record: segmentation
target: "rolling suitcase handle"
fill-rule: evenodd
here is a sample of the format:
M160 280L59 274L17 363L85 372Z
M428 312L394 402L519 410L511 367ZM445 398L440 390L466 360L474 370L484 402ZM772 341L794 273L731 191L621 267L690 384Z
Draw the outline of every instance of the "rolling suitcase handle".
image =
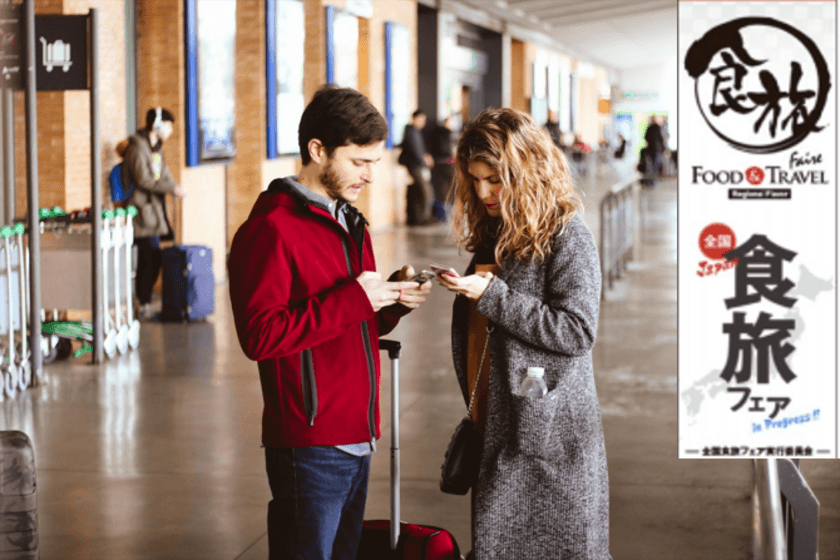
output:
M391 434L391 522L390 526L391 534L390 544L392 550L396 550L400 533L400 494L399 490L400 470L399 427L399 358L402 344L398 341L379 339L379 348L388 352L391 363L391 419L392 423Z

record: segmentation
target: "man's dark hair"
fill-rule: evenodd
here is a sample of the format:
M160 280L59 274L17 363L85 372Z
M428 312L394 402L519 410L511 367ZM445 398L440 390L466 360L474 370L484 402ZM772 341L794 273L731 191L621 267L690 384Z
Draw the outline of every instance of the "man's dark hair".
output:
M340 88L331 84L320 87L302 114L299 126L299 146L303 166L311 161L308 145L312 139L320 140L330 157L338 147L353 144L362 146L385 140L388 135L388 126L383 116L363 94L351 88Z
M146 130L152 130L156 117L158 108L149 109L146 115ZM161 108L161 121L165 121L174 122L175 120L173 114L165 108Z
M418 109L412 114L412 118L415 118L422 115L423 116L425 116L426 115L424 111L422 109Z

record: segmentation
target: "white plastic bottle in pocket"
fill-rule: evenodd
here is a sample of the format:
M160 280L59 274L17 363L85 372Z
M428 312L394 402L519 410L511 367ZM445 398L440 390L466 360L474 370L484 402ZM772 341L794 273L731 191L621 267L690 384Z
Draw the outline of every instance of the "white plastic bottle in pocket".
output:
M529 367L526 375L520 387L520 396L531 398L543 398L547 393L547 387L544 378L544 368L540 367Z

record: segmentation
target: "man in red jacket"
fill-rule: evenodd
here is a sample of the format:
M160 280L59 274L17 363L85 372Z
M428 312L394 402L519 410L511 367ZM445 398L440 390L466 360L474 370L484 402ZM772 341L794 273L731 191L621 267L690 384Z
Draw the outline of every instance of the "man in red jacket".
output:
M273 500L269 503L268 527L270 559L355 559L366 499L370 457L379 436L379 335L391 331L402 316L423 303L432 285L403 281L415 273L408 264L392 275L391 281L383 281L377 272L366 220L353 205L363 187L372 183L388 131L384 118L364 96L353 89L323 86L304 110L298 132L303 166L298 176L274 180L257 200L250 215L233 240L229 259L230 295L239 341L247 357L258 362L264 401L262 437Z

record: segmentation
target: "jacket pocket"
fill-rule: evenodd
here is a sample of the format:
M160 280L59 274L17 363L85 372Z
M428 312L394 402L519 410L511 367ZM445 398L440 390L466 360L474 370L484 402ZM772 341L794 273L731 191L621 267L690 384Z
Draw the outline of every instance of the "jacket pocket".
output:
M545 458L556 454L563 446L554 427L558 410L562 405L556 391L552 391L542 398L532 398L520 396L515 394L511 395L513 408L514 436L520 451L527 456Z
M146 228L151 228L156 227L156 214L151 201L147 200L139 206L139 214L141 225Z
M304 411L311 427L314 423L314 420L317 415L318 401L313 362L311 348L301 352L301 367L302 395Z

